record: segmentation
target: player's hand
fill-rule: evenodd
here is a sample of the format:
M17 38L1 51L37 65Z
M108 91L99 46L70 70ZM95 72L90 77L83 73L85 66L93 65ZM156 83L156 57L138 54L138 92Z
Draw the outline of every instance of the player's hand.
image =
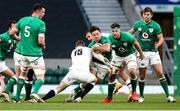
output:
M157 43L154 45L155 49L159 49L157 48L159 47Z
M159 47L157 43L154 45L155 48L156 53L158 51L158 47Z
M141 53L139 57L142 61L143 60L145 56L144 56L143 52L142 55Z
M93 52L97 52L97 46L93 46L92 49Z

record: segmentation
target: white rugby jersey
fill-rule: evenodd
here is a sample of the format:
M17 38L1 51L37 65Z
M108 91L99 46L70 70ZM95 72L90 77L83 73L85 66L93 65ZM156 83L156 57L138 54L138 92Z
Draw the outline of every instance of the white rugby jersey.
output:
M89 71L90 69L89 67L91 59L92 59L92 53L90 48L86 47L77 47L72 51L71 55L72 65L70 68L71 69L76 69L80 70Z

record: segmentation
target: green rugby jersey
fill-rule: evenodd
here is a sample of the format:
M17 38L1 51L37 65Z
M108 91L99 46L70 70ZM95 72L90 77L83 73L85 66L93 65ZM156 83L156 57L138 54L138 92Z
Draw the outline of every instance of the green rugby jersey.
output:
M134 24L133 29L136 31L138 31L138 41L142 49L142 51L150 51L154 52L157 51L154 46L158 39L157 36L159 34L162 32L160 25L156 22L152 20L147 24L145 24L143 20L139 20L141 21L138 21Z
M37 17L27 16L29 17L25 17L21 19L20 19L16 25L16 26L19 30L19 34L21 34L18 36L21 36L21 41L19 42L15 51L18 53L23 54L21 55L34 56L41 56L43 55L41 47L38 44L38 34L45 33L46 29L45 24L42 20Z
M109 43L111 48L111 43L107 37L101 36L101 38L99 42L98 43L102 44ZM102 53L102 55L110 61L111 61L112 57L111 58L112 54L112 50L110 48L110 52ZM92 40L90 44L87 46L90 48L92 48L95 43L96 45L96 42Z
M134 36L128 32L120 32L120 38L118 39L114 38L112 34L108 35L110 36L108 37L111 42L112 46L112 48L115 52L117 56L124 57L125 57L135 52L135 47L134 49L133 43L135 40Z
M0 61L4 61L8 52L10 51L10 49L11 43L12 45L14 40L10 37L9 32L4 32L6 33L0 34L1 43L0 44Z

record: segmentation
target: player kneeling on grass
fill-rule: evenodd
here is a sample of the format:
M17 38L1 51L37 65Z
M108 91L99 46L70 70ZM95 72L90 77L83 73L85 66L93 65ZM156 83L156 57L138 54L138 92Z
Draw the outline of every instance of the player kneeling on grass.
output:
M72 52L71 54L72 64L68 73L56 88L51 90L42 98L38 98L40 103L41 102L44 103L45 101L46 100L53 97L57 94L61 92L65 89L72 84L77 81L79 81L83 83L92 83L92 84L96 82L97 80L95 76L90 72L89 67L92 57L92 52L90 48L86 47L84 42L80 40L79 39L76 43L76 47ZM79 101L81 101L80 99Z

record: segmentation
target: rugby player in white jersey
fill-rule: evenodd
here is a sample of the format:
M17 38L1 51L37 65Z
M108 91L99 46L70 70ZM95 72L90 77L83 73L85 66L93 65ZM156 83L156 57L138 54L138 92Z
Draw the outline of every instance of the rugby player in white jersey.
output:
M76 43L76 48L72 51L71 55L72 65L69 69L70 69L68 73L67 74L56 88L51 90L42 98L35 98L38 99L40 103L41 102L44 103L45 101L46 100L53 97L57 94L61 92L65 89L72 84L77 81L79 81L85 84L88 83L95 83L97 80L95 76L90 72L90 67L89 67L92 57L92 52L90 48L86 47L84 42L80 40L79 39Z

